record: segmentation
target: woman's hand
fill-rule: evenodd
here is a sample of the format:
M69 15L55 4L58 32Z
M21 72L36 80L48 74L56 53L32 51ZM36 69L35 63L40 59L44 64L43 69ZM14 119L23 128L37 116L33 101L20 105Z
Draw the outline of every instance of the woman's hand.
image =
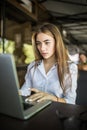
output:
M28 101L33 102L35 101L40 102L45 100L58 101L58 98L56 96L43 92L38 90L34 88L30 88L31 91L36 93L27 98Z

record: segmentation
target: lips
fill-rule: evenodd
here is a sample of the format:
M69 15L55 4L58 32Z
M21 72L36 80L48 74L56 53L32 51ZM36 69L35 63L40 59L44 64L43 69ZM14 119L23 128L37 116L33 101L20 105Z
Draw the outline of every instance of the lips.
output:
M41 53L41 55L47 55L49 53Z

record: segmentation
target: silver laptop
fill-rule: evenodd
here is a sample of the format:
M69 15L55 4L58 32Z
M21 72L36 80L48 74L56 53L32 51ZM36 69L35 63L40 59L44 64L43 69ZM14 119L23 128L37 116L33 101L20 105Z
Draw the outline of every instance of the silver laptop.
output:
M24 119L24 120L29 118L44 108L50 104L51 104L51 101L47 100L48 101L43 101L40 103L33 103L35 104L29 103L31 104L24 102L23 98L19 95L19 88L20 88L17 74L16 67L15 63L14 58L11 54L0 54L0 113L4 113L3 114L11 116L16 118L23 119Z

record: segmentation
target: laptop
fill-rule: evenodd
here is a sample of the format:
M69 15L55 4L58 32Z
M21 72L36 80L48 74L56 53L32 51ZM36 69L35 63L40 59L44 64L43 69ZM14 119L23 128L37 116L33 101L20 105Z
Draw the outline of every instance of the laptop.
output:
M21 95L19 95L19 90L20 88L17 74L15 62L13 55L9 54L0 54L0 113L16 118L25 120L28 119L44 108L48 106L48 105L52 103L51 102L50 100L43 101L39 103L26 103L23 99Z

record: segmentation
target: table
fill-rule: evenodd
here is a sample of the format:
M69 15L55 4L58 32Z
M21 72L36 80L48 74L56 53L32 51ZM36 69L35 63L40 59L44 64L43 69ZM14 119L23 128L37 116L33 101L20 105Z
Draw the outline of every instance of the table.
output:
M67 104L63 103L52 102L52 104L48 106L44 109L39 112L35 115L29 119L25 121L26 120L22 120L14 118L1 114L0 115L0 130L8 130L6 129L13 130L76 130L74 129L79 130L86 130L87 128L87 106L83 106ZM86 116L82 117L80 118L82 119L78 119L79 114L83 112L86 112ZM63 114L60 114L61 113Z

